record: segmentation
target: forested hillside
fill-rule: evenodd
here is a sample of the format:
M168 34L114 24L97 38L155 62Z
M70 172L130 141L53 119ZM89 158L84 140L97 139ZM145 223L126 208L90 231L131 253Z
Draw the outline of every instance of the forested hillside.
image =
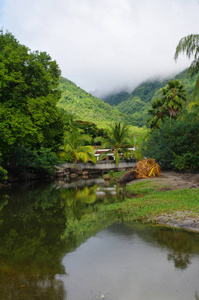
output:
M158 97L161 88L167 84L168 80L160 81L149 81L141 83L131 94L124 92L114 95L107 97L104 101L109 104L115 107L122 113L129 115L130 119L133 125L142 126L146 124L147 114L151 101ZM198 75L193 76L187 75L187 70L183 71L173 78L168 79L179 79L184 85L188 93L190 96L193 92L196 81Z
M99 99L94 97L82 89L76 86L76 84L65 78L61 77L59 87L62 93L61 99L57 105L73 115L75 119L85 120L96 124L100 127L104 127L108 124L113 123L118 121L127 122L127 117L123 114L116 108L115 108L110 105Z

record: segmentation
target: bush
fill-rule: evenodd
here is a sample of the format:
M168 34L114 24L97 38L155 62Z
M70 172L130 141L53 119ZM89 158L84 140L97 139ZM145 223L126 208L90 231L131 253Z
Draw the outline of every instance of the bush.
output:
M197 153L192 153L188 152L181 155L182 156L176 155L174 152L174 158L175 156L174 162L173 160L172 164L176 169L181 170L195 170L199 169L199 152Z
M55 165L59 164L60 160L59 160L54 152L52 152L50 148L41 148L38 150L32 150L28 148L22 147L18 147L13 150L12 154L13 155L9 157L9 170L13 173L17 173L18 176L23 177L26 173L30 173L38 175L52 175L55 169Z
M7 178L7 171L0 166L0 181L4 181L7 180L8 176Z
M65 152L61 151L63 152L58 152L58 155L60 159L63 163L69 163L74 162L74 157L71 152Z
M191 114L187 116L182 120L172 120L171 125L168 119L161 124L159 129L152 131L147 140L143 143L142 147L142 151L143 155L149 158L154 158L160 165L164 169L176 169L181 170L186 169L195 170L199 169L198 162L199 136L199 123L197 119L193 116L195 115Z

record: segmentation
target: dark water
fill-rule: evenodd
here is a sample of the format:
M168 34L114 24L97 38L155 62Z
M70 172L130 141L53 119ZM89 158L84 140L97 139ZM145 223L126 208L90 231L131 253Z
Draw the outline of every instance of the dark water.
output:
M78 188L72 188L58 184L46 183L47 184L16 186L0 190L0 300L7 300L37 299L46 300L85 300L89 299L130 300L169 300L199 300L199 234L168 230L138 224L122 223L117 223L117 216L100 213L99 208L104 203L118 201L122 201L123 197L119 194L114 198L110 195L98 190L97 186Z

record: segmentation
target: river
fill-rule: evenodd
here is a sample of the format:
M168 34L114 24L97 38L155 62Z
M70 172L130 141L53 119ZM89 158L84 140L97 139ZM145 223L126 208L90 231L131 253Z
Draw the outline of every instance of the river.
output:
M193 300L199 300L199 234L191 233L148 226L137 223L123 223L119 221L117 216L110 214L102 214L99 209L100 205L116 201L123 201L123 196L114 192L113 188L103 189L102 181L98 180L98 186L92 182L82 188L82 184L75 183L67 184L50 182L15 185L0 190L0 300L7 300L41 300L86 300L90 299L125 300Z

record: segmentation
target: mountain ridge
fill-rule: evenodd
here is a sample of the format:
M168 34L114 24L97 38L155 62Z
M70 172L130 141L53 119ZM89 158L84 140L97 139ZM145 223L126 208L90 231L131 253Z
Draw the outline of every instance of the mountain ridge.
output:
M71 81L63 77L60 78L59 88L62 93L62 95L58 105L69 113L73 114L75 120L77 119L94 123L100 128L103 128L115 122L120 122L141 127L147 124L147 112L150 106L151 101L160 95L160 89L167 84L168 80L175 79L179 79L185 86L189 95L193 93L197 75L191 77L187 75L187 69L172 78L165 80L149 80L141 83L129 94L128 92L124 91L108 97L104 100L95 97L91 94L86 92Z
M124 92L121 94L119 93L108 97L104 99L105 102L117 108L120 112L125 114L131 116L133 125L142 126L146 124L147 112L150 106L151 101L152 101L160 95L161 91L160 89L166 85L169 80L178 79L183 83L187 91L188 95L192 95L198 74L192 77L187 74L187 69L172 77L164 80L151 80L145 81L139 84L132 92L133 93L124 96Z

